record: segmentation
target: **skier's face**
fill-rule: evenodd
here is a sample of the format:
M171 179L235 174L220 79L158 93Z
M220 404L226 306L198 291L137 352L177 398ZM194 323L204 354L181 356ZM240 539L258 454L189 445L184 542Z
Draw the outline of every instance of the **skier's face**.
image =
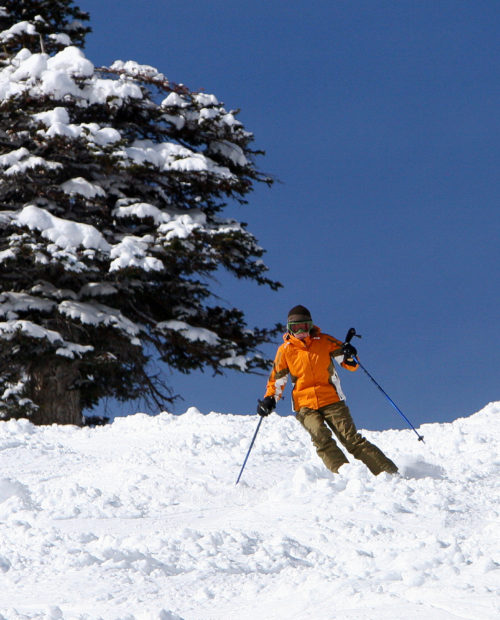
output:
M312 327L312 321L304 321L300 322L288 322L288 328L291 333L300 340L304 340L308 335Z

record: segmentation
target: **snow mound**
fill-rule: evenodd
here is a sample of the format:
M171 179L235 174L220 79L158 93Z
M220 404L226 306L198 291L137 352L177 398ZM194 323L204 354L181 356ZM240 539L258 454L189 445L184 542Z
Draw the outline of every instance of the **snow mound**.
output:
M352 459L336 476L324 469L301 426L291 417L270 416L264 420L239 485L234 485L257 424L256 417L211 413L205 416L194 406L178 417L166 412L154 417L139 413L98 428L35 427L25 420L0 422L0 526L2 541L0 552L0 617L11 620L53 618L72 620L123 619L133 620L266 619L323 620L338 619L496 620L500 615L499 483L499 403L492 403L476 414L449 424L429 424L421 428L426 443L418 442L412 430L362 431L400 465L400 476L372 476L362 464Z

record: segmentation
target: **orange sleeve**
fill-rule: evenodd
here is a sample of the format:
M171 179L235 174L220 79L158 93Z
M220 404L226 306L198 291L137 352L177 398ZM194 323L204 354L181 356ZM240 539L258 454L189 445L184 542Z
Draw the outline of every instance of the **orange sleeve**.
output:
M284 351L284 345L282 345L278 348L270 375L267 384L265 396L274 396L278 402L281 397L288 379L289 372Z

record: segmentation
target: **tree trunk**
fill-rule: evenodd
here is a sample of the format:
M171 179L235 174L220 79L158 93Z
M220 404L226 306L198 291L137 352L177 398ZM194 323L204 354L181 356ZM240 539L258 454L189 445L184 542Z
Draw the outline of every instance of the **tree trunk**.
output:
M67 424L82 426L83 420L80 396L80 389L74 388L75 382L79 377L78 365L74 362L61 360L54 362L47 362L43 365L37 365L31 368L31 400L38 406L38 410L30 417L30 421L36 425Z

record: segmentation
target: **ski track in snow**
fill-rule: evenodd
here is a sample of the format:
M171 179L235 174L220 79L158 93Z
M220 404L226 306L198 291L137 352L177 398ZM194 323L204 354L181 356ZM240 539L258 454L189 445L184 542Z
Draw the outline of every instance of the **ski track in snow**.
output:
M257 417L201 413L194 407L179 417L166 413L151 417L139 413L98 428L36 427L24 420L0 422L0 580L0 620L40 619L63 620L223 620L230 619L297 620L492 620L500 617L499 426L500 402L450 424L431 424L420 427L426 443L418 442L412 430L362 431L400 466L401 477L375 476L353 458L336 477L323 467L306 434L294 418L272 415L264 420L239 485L234 485L258 421Z

